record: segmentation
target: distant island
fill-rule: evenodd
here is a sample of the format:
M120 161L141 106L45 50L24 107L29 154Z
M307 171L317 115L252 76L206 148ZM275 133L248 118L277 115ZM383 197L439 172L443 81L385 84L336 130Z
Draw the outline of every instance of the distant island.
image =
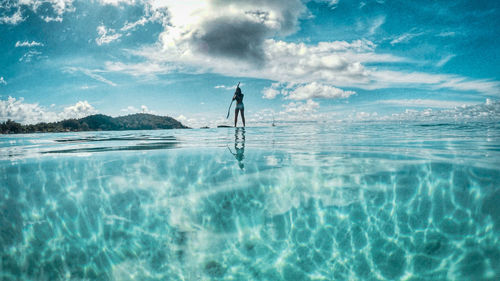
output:
M59 132L99 131L135 130L173 129L184 129L189 128L173 118L164 116L158 116L150 114L138 113L130 115L117 117L113 117L101 114L92 115L78 119L68 119L57 122L32 124L33 125L23 125L12 120L8 120L0 124L0 134L7 134L32 133Z

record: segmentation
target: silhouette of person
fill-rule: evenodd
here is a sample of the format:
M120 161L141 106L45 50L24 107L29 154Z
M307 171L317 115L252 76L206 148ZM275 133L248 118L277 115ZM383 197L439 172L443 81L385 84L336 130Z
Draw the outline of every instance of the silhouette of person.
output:
M245 140L245 128L236 128L235 131L235 138L234 145L235 153L233 153L229 147L228 145L228 148L231 154L235 157L238 162L238 167L239 165L240 169L244 169L244 165L243 160L244 160Z
M240 112L243 124L243 127L245 127L244 107L243 100L244 95L241 90L239 86L237 86L235 93L232 100L236 100L235 116L234 125L236 128L237 124L238 116L238 112Z

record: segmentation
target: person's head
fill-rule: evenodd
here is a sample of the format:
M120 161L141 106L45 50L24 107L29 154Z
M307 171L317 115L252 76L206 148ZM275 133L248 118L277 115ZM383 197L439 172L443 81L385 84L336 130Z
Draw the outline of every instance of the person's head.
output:
M240 94L241 92L241 90L239 86L237 86L236 91L236 93Z

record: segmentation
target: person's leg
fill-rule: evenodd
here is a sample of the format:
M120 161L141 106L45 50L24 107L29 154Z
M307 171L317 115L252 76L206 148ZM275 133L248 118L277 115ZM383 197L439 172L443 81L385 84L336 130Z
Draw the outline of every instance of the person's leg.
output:
M244 113L244 109L241 109L240 111L243 123L243 127L245 127L245 120Z
M235 112L234 127L238 126L237 125L237 122L239 109L237 108L236 107Z

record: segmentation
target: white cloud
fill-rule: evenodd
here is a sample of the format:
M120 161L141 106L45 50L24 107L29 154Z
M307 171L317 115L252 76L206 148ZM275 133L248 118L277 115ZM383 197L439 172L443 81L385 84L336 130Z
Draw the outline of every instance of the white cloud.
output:
M105 5L110 5L117 6L121 4L130 5L135 4L136 1L134 0L100 0L98 1Z
M52 16L42 16L41 18L46 22L53 22L51 21L58 22L62 22L63 18L62 16L50 17Z
M400 87L438 89L447 88L462 91L474 91L492 95L498 95L500 91L500 82L491 80L475 80L457 75L445 74L434 74L422 72L412 72L384 70L364 65L373 63L382 64L401 62L412 63L408 60L388 54L379 54L375 52L375 44L368 40L322 42L312 45L307 45L303 43L292 43L267 39L263 45L265 61L261 67L229 58L215 58L188 48L176 48L177 45L167 46L163 45L160 49L153 47L144 48L138 51L132 51L134 55L142 56L158 67L157 72L168 71L174 69L187 72L213 72L225 75L250 77L290 83L311 83L315 82L334 87L345 87L367 89L396 88ZM275 92L267 92L268 97L274 96ZM155 73L150 71L150 75Z
M401 43L406 43L410 41L412 39L416 37L420 36L424 34L424 32L421 32L417 33L405 33L393 39L390 43L391 45L395 45Z
M47 22L55 21L62 22L64 13L69 12L75 11L75 8L72 6L73 0L21 0L19 1L12 1L12 3L2 3L3 7L5 11L10 11L15 10L16 12L10 16L3 14L0 18L0 23L10 24L15 25L25 20L27 16L23 17L22 10L29 10L35 14L40 13L39 8L44 5L43 11L43 15L39 15L41 19ZM48 5L49 9L46 5Z
M132 53L136 55L143 56L154 63L171 67L172 63L176 64L178 68L184 71L195 69L199 72L214 72L228 75L252 77L294 83L304 83L319 82L332 86L355 86L370 82L367 71L361 62L388 62L403 61L403 59L389 55L379 55L372 52L375 46L371 41L359 40L351 42L340 41L328 42L321 42L315 45L307 45L303 43L289 43L270 39L265 41L263 47L266 65L257 68L254 64L228 58L214 58L192 50L185 51L181 49L167 50L152 48L146 48Z
M87 90L92 89L98 87L95 85L90 86L86 84L79 87L80 90Z
M198 128L207 126L210 127L216 127L219 125L231 125L231 118L227 119L225 117L221 117L213 116L213 118L207 117L206 113L194 113L189 115L180 114L173 118L185 125L192 128Z
M442 32L437 35L437 36L442 37L454 37L458 34L456 32L450 31L448 32Z
M375 18L372 23L370 27L369 26L368 34L370 35L374 35L381 26L385 23L386 19L386 17L384 16L380 16L376 18Z
M447 75L446 80L440 81L442 82L436 85L433 85L433 88L439 89L446 88L463 91L476 91L491 94L496 96L500 96L500 82L491 80L483 79L476 80L468 79L463 77L451 75Z
M315 0L315 2L320 2L327 3L332 9L336 8L336 7L339 2L339 0Z
M315 98L336 99L343 98L347 98L356 93L352 91L345 91L341 89L334 87L322 84L316 82L312 82L312 83L301 85L290 92L286 97L288 99L299 100L303 100Z
M139 3L144 4L144 15L139 19L133 22L127 22L118 30L107 28L103 25L97 27L98 36L95 40L98 45L108 44L119 39L123 36L130 36L132 31L139 27L153 22L162 24L162 26L167 26L170 16L162 1L148 0L143 1L129 0L99 0L100 4L116 6L125 5L134 5Z
M138 113L140 110L133 106L128 106L125 108L121 109L122 112L131 113Z
M15 45L15 47L31 47L44 46L44 44L39 42L34 41L30 42L28 41L20 42L22 41L17 41Z
M109 29L102 25L97 27L97 31L99 35L99 37L95 39L96 42L99 46L104 44L108 44L118 39L123 35L119 33L116 33L114 29Z
M263 97L267 99L273 99L280 94L281 94L281 90L280 92L277 88L279 85L279 83L273 83L271 87L265 88L263 90Z
M126 108L121 109L121 111L130 114L141 113L156 114L156 112L152 110L151 110L145 105L141 105L139 109L134 106L129 106Z
M267 124L275 117L277 123L282 123L299 121L316 121L339 122L364 121L400 121L402 120L420 122L461 122L487 120L490 121L500 121L500 101L494 101L487 98L485 103L475 104L468 104L464 102L443 101L431 100L398 100L380 101L376 103L393 104L404 107L407 103L411 109L416 102L426 109L421 110L407 109L403 112L390 115L382 115L376 112L359 111L345 112L328 112L320 113L315 110L314 104L309 107L303 103L292 103L286 106L284 111L276 113L270 109L258 111L254 116L248 116L249 122Z
M288 104L284 105L286 114L287 113L294 113L298 114L311 113L316 111L319 107L319 103L313 101L313 100L310 99L305 102L292 102Z
M79 101L74 105L64 108L63 112L59 113L58 115L58 119L65 119L74 118L79 119L77 118L82 118L89 115L96 114L97 110L91 105L86 101Z
M233 85L217 85L213 88L218 89L222 89L226 90L231 91L236 89L237 84ZM244 86L244 83L240 83L240 86Z
M177 68L172 66L164 65L154 62L146 62L131 64L127 64L120 62L105 62L106 71L115 72L119 72L128 74L134 76L147 76L151 78L155 75L168 73L172 71Z
M397 120L420 121L432 122L433 121L467 121L490 120L500 121L500 101L494 101L487 99L485 103L472 105L463 105L448 109L439 110L427 109L419 111L413 110L407 110L403 113L395 114L378 118L380 120Z
M416 107L437 108L451 108L469 105L472 103L470 103L459 101L442 100L424 99L392 99L390 100L381 100L376 103L384 104L393 105L400 107Z
M2 15L0 18L0 24L5 24L16 25L21 22L24 21L25 18L23 18L21 12L20 8L17 8L17 11L13 14L9 16L5 15Z
M0 77L0 85L7 85L7 83L4 78L5 77Z
M73 73L80 72L89 77L96 80L109 85L112 86L117 86L115 83L109 80L98 74L96 73L102 72L104 71L99 70L94 70L78 67L67 67L63 69L63 71L69 73Z
M298 122L320 121L331 120L338 114L334 112L329 113L325 112L321 113L317 111L320 107L319 103L312 100L308 100L304 102L292 102L282 105L283 110L277 112L269 108L260 110L247 116L247 123L250 123L258 125L269 125L273 120L277 123Z
M7 100L0 100L0 117L1 121L5 121L9 119L25 124L30 124L42 122L47 122L54 121L58 115L52 112L48 112L42 107L37 104L32 104L24 103L23 97L18 100L10 96Z
M97 113L97 110L86 101L79 101L74 105L64 108L62 112L58 112L50 111L36 103L33 104L25 103L23 98L18 99L10 97L6 100L0 100L0 121L5 121L9 119L25 124L33 124L43 122L53 122L71 118L80 118Z
M76 9L72 6L73 0L48 0L44 2L49 2L52 6L53 11L55 14L55 16L46 16L42 18L47 22L53 21L57 21L61 22L62 20L62 15L66 12L72 12ZM32 0L30 1L39 3L42 1L36 0Z
M123 31L127 31L135 29L138 26L142 26L149 22L149 19L145 17L142 17L142 18L134 22L128 23L128 22L119 30Z
M120 28L120 32L129 32L137 28L137 27L146 25L148 23L154 22L162 24L162 26L166 26L168 24L170 16L167 9L161 5L157 5L157 2L162 3L157 1L152 1L148 2L144 2L145 6L144 16L134 22L126 22L122 28ZM119 1L117 2L131 4L130 2L135 2L133 1ZM126 34L129 35L130 33Z
M445 65L447 63L453 58L457 55L451 54L449 55L448 55L444 57L436 63L437 68L438 67L441 67Z
M28 63L32 61L33 59L37 59L42 58L41 54L42 54L41 52L32 50L30 50L24 54L19 60L20 62L24 62Z
M270 87L263 90L263 97L267 99L272 99L281 94L285 99L300 100L306 100L315 98L330 99L336 99L347 98L352 95L357 93L353 91L345 91L341 89L331 86L315 82L310 83L302 84L296 84L290 83L286 84L274 83Z
M367 89L371 89L395 87L416 87L434 89L451 89L459 91L473 91L493 95L500 95L500 82L498 81L482 79L480 80L476 80L470 79L456 75L444 74L432 74L420 72L414 72L392 71L387 70L383 71L375 71L371 72L371 76L376 82L366 86Z
M183 122L187 121L187 118L183 115L182 114L180 115L176 118L175 119L182 123Z

